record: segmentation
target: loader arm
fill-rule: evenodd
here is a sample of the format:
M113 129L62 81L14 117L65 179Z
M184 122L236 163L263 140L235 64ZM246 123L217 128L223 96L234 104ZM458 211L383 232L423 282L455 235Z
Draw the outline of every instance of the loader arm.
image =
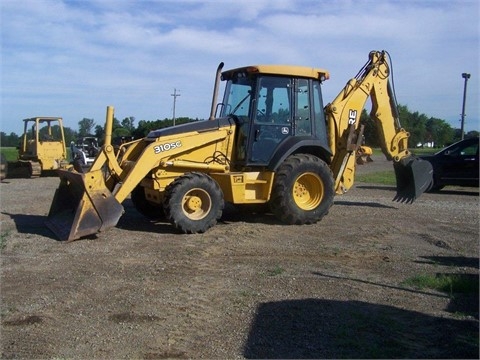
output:
M390 68L386 52L372 51L369 55L369 60L360 71L355 78L351 79L333 101L325 107L325 111L329 130L329 142L333 155L331 168L335 178L335 188L337 195L349 190L354 182L356 161L355 154L360 145L360 140L363 134L363 126L360 126L360 116L368 98L371 98L372 104L371 117L375 119L382 150L387 159L394 161L394 167L397 179L397 199L401 201L412 201L427 189L431 182L433 172L426 162L413 158L408 149L408 140L409 134L400 125L395 97L389 81L390 73Z
M214 163L205 161L218 148L227 154L231 153L232 145L233 124L229 121L216 124L209 121L208 131L200 131L194 128L187 132L166 132L161 136L147 137L128 146L124 154L117 159L111 144L111 137L113 118L113 107L108 107L105 129L105 142L88 172L84 173L73 171L58 171L61 182L55 194L46 224L61 240L73 240L105 230L116 225L124 210L121 204L150 172L151 178L165 186L177 176L176 172L199 169L221 172L225 172L230 168L228 163ZM168 171L171 175L163 175Z
M102 172L106 167L108 175L105 180L105 185L119 203L122 203L149 172L158 167L163 168L179 167L197 169L201 167L205 168L214 166L186 160L178 160L182 153L188 153L197 148L221 142L227 138L231 132L230 127L219 128L218 130L200 133L196 131L156 138L146 138L132 143L127 147L122 157L117 159L111 141L111 129L113 122L113 107L107 107L105 142L87 174ZM182 146L172 146L165 152L158 150L172 142ZM225 172L227 168L224 164L214 168L217 172Z
M228 128L221 128L215 131L204 133L197 133L193 132L189 134L171 135L170 138L182 139L177 141L182 145L169 151L164 155L158 154L158 147L169 141L168 138L152 141L146 145L141 142L136 146L145 146L140 155L134 159L130 159L127 157L122 160L123 168L118 175L121 180L121 185L117 186L112 190L115 197L119 202L123 202L133 190L151 170L158 168L159 171L176 168L189 169L190 171L198 169L213 169L218 172L224 172L228 170L228 165L216 164L210 164L188 160L188 156L184 161L181 154L189 153L201 147L206 147L211 144L219 143L230 137L231 130ZM154 173L153 177L158 177Z

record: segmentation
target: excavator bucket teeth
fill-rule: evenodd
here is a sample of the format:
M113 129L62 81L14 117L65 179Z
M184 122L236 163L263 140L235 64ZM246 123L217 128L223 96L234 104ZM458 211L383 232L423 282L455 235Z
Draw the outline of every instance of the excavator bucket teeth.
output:
M417 198L431 187L433 180L433 169L431 164L427 161L411 156L394 163L394 167L396 176L397 189L397 193L393 200L400 202L412 203Z
M46 222L46 226L61 240L66 240L70 241L105 230L116 225L123 212L123 207L106 187L104 181L103 176L101 171L97 171L84 173L80 173L73 171L59 170L60 184L55 193Z

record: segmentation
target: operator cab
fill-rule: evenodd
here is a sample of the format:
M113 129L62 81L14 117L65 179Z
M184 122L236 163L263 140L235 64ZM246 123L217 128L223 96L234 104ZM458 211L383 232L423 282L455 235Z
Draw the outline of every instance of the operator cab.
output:
M321 82L329 77L325 70L299 67L273 66L256 66L231 70L222 73L222 79L227 81L220 117L233 117L239 129L237 133L236 163L242 166L265 166L274 167L272 160L278 157L277 153L288 150L282 150L282 145L291 152L303 146L320 146L329 152L325 126L326 127L321 90Z

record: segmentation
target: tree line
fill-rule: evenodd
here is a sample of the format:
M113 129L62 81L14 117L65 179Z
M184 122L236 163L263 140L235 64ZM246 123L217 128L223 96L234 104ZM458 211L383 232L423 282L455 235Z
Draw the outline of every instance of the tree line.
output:
M416 112L411 112L406 105L399 105L398 110L399 124L411 135L408 139L408 147L411 148L427 145L431 147L442 148L461 139L461 129L454 128L444 120L432 117ZM365 144L371 147L380 147L381 138L378 135L377 123L373 120L364 108L361 115L361 124L365 125L364 135L365 137ZM470 137L474 137L479 135L479 131L470 131L464 135L465 138Z
M166 118L162 120L158 119L154 121L141 120L135 127L135 117L130 116L121 120L113 118L112 138L129 137L137 139L145 137L151 130L155 130L167 127L173 126L173 119ZM104 137L104 126L96 124L95 120L90 118L84 118L78 122L78 130L74 130L69 127L64 127L65 140L67 145L83 137L91 136L96 137L101 141ZM0 132L0 146L5 147L17 147L20 143L22 134ZM194 119L186 117L180 117L175 119L175 125L196 121L200 121L198 118ZM58 132L58 125L52 126L54 132Z
M399 105L398 108L400 125L410 133L409 142L409 148L414 148L421 144L431 144L435 147L441 148L461 139L461 134L460 129L454 129L444 120L427 116L418 112L413 112L409 110L407 106ZM135 127L135 117L131 116L120 120L114 118L113 127L112 138L127 137L131 137L137 139L145 137L150 131L169 127L174 125L174 120L166 118L162 120L158 119L153 121L140 120ZM68 127L64 127L65 140L67 144L82 137L89 136L94 136L101 140L104 138L104 129L103 125L97 125L94 119L84 118L78 122L78 130L74 130ZM381 140L377 134L377 125L364 108L361 115L361 123L365 125L364 135L365 137L365 144L372 147L379 147ZM15 147L19 145L21 134L0 132L0 146L9 147ZM186 117L180 117L175 119L175 125L196 121L200 121L198 118L194 119ZM480 135L478 131L471 131L465 134L465 137L472 137Z

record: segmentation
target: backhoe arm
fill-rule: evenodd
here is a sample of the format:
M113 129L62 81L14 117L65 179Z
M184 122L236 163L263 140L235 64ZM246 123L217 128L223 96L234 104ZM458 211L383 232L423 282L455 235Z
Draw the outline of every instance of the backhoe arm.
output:
M408 140L409 134L400 125L395 97L389 82L390 70L386 52L372 51L369 56L369 60L360 71L355 78L351 79L344 88L332 102L325 107L325 111L329 129L329 140L333 155L331 167L334 175L336 192L340 194L346 192L354 184L355 168L355 153L360 145L364 127L360 125L360 116L368 98L371 98L372 106L371 117L375 119L383 153L389 160L393 159L397 180L397 194L396 198L402 201L412 201L427 189L431 182L431 171L425 163L411 156L408 150ZM417 162L421 162L420 169Z

